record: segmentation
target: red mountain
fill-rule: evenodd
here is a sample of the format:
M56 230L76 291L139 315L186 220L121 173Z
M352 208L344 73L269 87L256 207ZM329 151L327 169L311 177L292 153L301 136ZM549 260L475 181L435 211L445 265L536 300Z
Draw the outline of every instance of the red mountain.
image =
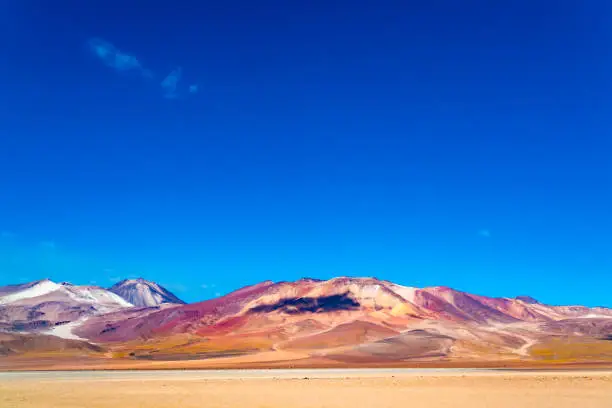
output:
M275 355L303 359L322 359L344 364L352 362L403 361L414 359L527 359L542 358L557 340L563 338L573 342L588 342L591 351L593 342L612 357L612 327L612 309L577 306L555 306L545 305L529 297L497 298L475 295L445 287L413 288L374 278L353 278L342 277L328 280L304 279L293 282L265 282L245 287L221 297L193 304L143 308L137 307L117 309L109 313L91 315L72 328L72 335L104 346L118 355L139 359L187 359L242 355L259 356Z

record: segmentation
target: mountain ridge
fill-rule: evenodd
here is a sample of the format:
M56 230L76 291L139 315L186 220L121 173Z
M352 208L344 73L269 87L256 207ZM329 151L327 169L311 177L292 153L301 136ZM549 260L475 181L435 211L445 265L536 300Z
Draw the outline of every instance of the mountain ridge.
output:
M612 309L600 307L546 305L528 296L509 298L478 295L443 286L419 288L368 277L356 278L343 276L325 280L305 278L294 281L265 281L237 289L220 297L189 304L179 303L159 285L141 278L121 281L110 288L123 293L127 299L113 307L101 308L96 302L110 302L118 293L97 287L73 286L67 283L58 284L46 280L0 288L0 324L25 302L31 315L38 313L41 305L48 305L49 296L74 292L87 299L89 309L57 319L42 327L13 325L7 328L15 332L32 331L102 345L117 354L134 359L190 359L239 354L258 356L262 353L289 353L304 359L321 358L341 364L412 359L536 359L548 354L540 349L568 342L593 350L602 350L598 358L612 357L612 321ZM46 289L10 303L4 301L20 291L31 291L41 286ZM44 306L40 313L49 313L48 306Z

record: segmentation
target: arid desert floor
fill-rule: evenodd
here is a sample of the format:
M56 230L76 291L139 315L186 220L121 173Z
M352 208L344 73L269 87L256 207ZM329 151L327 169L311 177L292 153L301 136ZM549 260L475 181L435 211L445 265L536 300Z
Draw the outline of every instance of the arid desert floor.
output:
M341 370L273 370L82 372L44 372L0 373L0 406L4 408L25 407L65 408L82 407L94 408L145 407L149 408L234 407L272 408L279 407L305 408L322 407L410 407L414 408L463 407L477 408L492 407L500 408L509 407L558 408L572 407L609 408L612 400L612 371L540 371L536 372L453 369L426 370L420 369L379 369Z

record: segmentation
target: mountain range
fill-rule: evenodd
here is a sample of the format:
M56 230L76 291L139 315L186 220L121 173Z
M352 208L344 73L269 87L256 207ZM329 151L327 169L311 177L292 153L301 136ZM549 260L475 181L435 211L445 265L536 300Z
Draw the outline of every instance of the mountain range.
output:
M158 284L141 279L124 280L107 289L94 286L81 286L44 280L23 284L0 287L0 355L5 354L5 366L44 354L54 359L72 356L105 362L198 360L212 366L245 366L256 364L263 366L302 366L317 365L336 366L460 362L602 362L612 361L612 309L598 307L546 305L530 297L496 298L472 294L441 286L424 288L410 287L379 279L338 277L330 280L302 279L291 282L265 281L210 300L187 304Z

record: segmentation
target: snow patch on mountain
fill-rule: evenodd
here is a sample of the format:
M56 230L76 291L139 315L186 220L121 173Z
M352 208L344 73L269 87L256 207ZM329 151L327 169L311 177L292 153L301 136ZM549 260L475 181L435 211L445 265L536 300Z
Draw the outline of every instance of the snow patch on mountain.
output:
M399 285L397 284L389 283L389 288L399 295L407 301L411 303L415 303L416 291L419 290L418 288Z
M78 336L73 333L73 329L79 327L87 321L89 317L85 317L75 321L59 325L54 326L47 331L42 333L43 334L51 335L62 338L72 340L79 340L86 341L88 340Z
M89 303L102 306L125 307L132 307L135 306L116 294L105 289L97 287L83 286L64 285L63 288L73 300L82 303Z
M49 280L40 281L32 286L22 290L0 297L0 304L7 304L18 301L37 297L46 295L62 288L61 285L56 283Z

